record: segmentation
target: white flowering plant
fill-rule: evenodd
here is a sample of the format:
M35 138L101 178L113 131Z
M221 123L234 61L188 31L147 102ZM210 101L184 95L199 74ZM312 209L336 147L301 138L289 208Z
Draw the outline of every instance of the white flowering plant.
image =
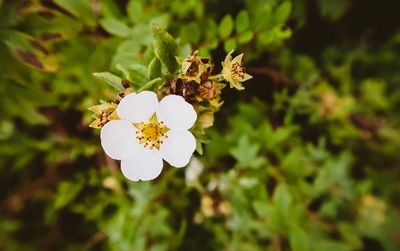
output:
M123 74L123 78L108 72L94 73L95 77L103 79L118 91L115 99L109 102L105 101L88 109L94 113L94 120L89 126L101 129L100 136L102 148L110 158L121 161L121 170L124 176L132 181L147 180L153 180L159 176L163 167L163 160L175 167L183 167L187 165L195 151L202 155L202 144L207 142L205 133L205 129L213 125L214 115L223 103L221 92L227 83L238 90L243 90L242 82L253 78L245 70L242 61L243 53L232 59L232 50L222 63L220 73L215 73L216 68L211 58L199 56L197 49L185 58L181 58L176 55L178 47L173 37L164 29L153 27L154 55L147 68L146 82L141 84L137 81L140 67L125 68L119 64L118 67Z

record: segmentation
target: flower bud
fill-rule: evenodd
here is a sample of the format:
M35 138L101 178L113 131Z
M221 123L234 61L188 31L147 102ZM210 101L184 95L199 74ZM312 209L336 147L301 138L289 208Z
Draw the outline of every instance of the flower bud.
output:
M220 93L220 89L215 82L211 81L206 81L200 85L198 89L200 97L206 100L210 100L216 98Z

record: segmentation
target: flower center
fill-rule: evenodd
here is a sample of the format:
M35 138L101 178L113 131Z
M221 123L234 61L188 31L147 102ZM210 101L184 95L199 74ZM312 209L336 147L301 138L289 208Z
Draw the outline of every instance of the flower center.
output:
M239 78L244 78L245 74L245 68L241 63L235 62L237 63L232 64L231 69L232 67L232 74L233 76L237 76Z
M146 123L140 123L135 126L139 129L136 132L137 136L136 137L139 141L139 143L144 145L144 147L150 146L150 149L156 148L159 149L160 146L165 138L168 138L168 134L167 136L166 133L168 129L164 124L163 122L157 122L156 119L151 119Z

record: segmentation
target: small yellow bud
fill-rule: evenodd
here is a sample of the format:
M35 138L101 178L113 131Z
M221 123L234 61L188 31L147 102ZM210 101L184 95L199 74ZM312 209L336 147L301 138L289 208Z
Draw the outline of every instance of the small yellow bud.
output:
M214 114L211 112L207 111L200 114L198 118L198 122L200 123L203 128L208 128L212 126L214 122Z

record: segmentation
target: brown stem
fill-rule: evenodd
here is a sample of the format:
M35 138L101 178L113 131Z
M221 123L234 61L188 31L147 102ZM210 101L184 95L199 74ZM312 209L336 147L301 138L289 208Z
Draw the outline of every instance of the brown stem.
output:
M279 72L267 67L248 67L246 69L248 73L257 75L264 75L270 78L274 84L294 85L295 83L294 81L288 78L280 73Z

